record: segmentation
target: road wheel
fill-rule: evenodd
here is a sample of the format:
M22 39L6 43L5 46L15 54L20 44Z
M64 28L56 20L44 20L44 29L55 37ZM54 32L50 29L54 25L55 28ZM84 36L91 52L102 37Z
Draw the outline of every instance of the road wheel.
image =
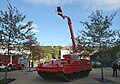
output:
M24 69L24 65L22 64L20 68L22 71Z
M9 65L7 68L8 71L12 71L13 70L12 65Z

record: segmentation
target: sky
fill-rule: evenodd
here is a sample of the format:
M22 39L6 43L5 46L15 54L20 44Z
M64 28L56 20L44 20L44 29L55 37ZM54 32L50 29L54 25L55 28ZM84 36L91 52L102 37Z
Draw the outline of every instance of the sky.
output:
M73 30L75 37L77 37L78 33L78 31L83 30L85 30L84 26L79 22L82 21L89 21L88 17L92 12L93 11L98 10L102 10L104 15L108 15L109 16L114 13L117 12L117 13L113 20L112 25L110 28L111 29L115 29L120 30L120 0L9 0L10 3L18 9L20 13L27 16L23 23L25 23L31 20L33 21L33 25L34 29L33 31L36 35L37 39L40 43L40 45L47 46L47 45L52 46L50 45L63 46L67 46L72 44L69 28L67 24L67 20L63 20L60 16L57 15L56 9L59 5L62 8L63 14L68 16L71 17ZM0 0L0 10L4 11L7 10L7 4L8 6L7 0Z

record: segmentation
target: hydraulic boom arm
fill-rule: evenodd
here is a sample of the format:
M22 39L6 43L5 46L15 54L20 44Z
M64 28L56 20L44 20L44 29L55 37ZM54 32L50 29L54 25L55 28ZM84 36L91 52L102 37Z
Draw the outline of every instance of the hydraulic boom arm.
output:
M64 19L67 19L68 21L68 25L70 30L72 42L73 46L72 47L73 52L77 52L75 41L75 40L72 28L72 24L71 19L67 16L62 14L62 11L60 7L57 7L57 11L59 16L60 16Z

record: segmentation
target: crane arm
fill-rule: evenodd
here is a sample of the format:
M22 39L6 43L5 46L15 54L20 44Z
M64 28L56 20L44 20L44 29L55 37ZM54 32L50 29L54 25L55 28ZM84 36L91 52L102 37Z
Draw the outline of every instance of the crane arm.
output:
M75 40L72 28L72 23L70 17L66 16L62 14L62 11L60 7L57 7L57 9L58 15L62 17L63 19L67 19L68 21L68 25L70 30L72 42L73 47L72 45L72 48L73 52L77 52L77 50Z

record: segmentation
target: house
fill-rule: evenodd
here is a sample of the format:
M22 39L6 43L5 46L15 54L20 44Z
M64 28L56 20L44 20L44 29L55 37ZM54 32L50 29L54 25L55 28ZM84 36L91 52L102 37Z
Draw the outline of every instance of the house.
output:
M70 54L71 51L72 53L71 46L65 46L61 49L60 54L61 52L60 59L64 59L63 56L63 55L68 54Z

